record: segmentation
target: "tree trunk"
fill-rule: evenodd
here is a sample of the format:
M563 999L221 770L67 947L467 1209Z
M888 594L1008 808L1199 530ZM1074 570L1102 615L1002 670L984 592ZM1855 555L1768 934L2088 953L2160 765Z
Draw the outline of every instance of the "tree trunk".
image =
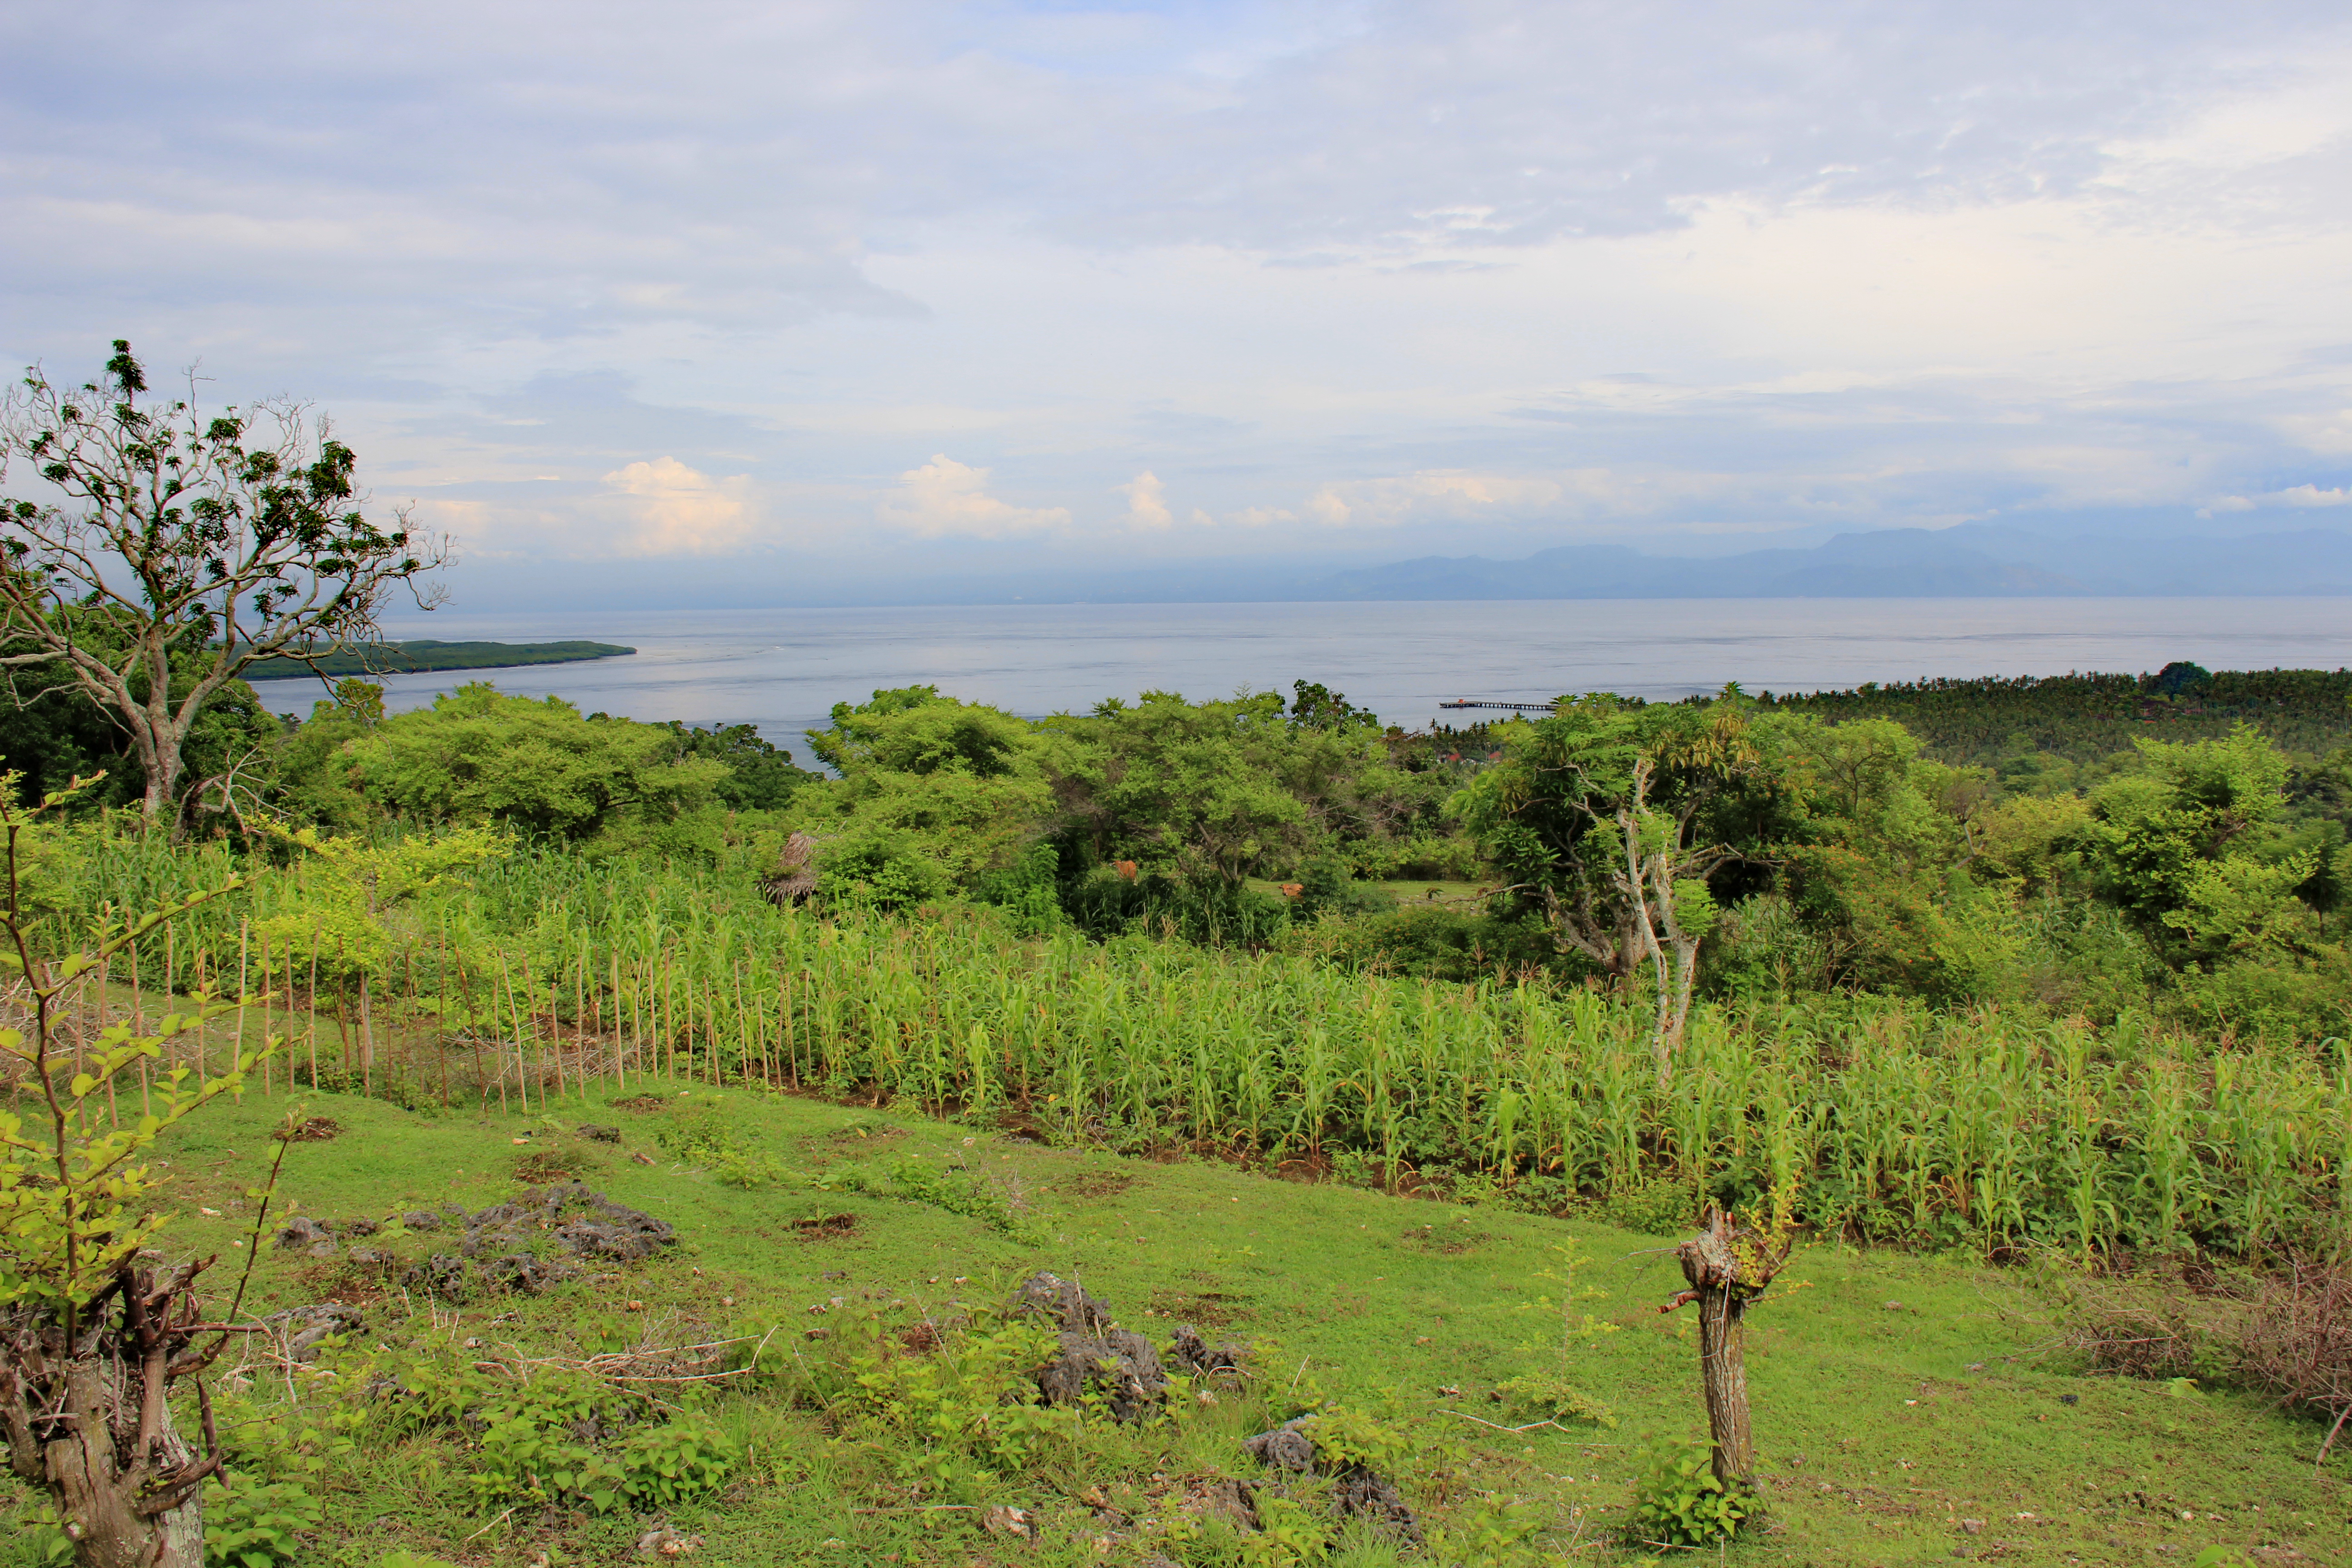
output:
M76 1363L66 1371L66 1405L73 1430L45 1444L44 1457L49 1482L68 1533L74 1539L76 1568L204 1568L201 1489L194 1487L175 1506L151 1516L141 1510L144 1484L150 1476L175 1474L195 1459L194 1452L173 1428L168 1405L160 1408L154 1453L142 1465L134 1455L127 1466L117 1451L113 1419L119 1413L131 1416L135 1443L136 1408L124 1411L125 1370L119 1362L93 1358Z
M1676 1255L1699 1308L1701 1378L1713 1441L1713 1472L1727 1488L1750 1485L1755 1466L1744 1360L1744 1311L1752 1288L1738 1279L1738 1260L1731 1247L1729 1222L1718 1214L1707 1230L1682 1245Z

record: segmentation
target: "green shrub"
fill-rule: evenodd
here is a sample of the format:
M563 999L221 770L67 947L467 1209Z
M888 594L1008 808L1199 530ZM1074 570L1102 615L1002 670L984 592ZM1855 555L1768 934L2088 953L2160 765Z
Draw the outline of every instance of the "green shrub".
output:
M997 1471L1017 1470L1052 1436L1066 1436L1070 1418L1034 1403L1034 1371L1055 1353L1055 1337L1034 1320L1021 1319L941 1330L925 1323L920 1329L932 1342L929 1354L910 1353L889 1317L877 1313L838 1321L833 1335L831 1360L814 1368L813 1395L825 1404L839 1400L848 1412L915 1442L938 1468L960 1457Z
M991 1228L1017 1238L1026 1236L1026 1229L1004 1192L978 1173L949 1167L935 1167L914 1156L892 1160L885 1169L903 1197L981 1221Z
M1705 1548L1733 1537L1755 1508L1750 1497L1727 1487L1712 1474L1710 1445L1693 1439L1663 1441L1643 1452L1644 1472L1637 1482L1633 1532L1640 1541L1662 1545Z
M1249 1568L1290 1568L1297 1563L1322 1562L1328 1557L1332 1540L1328 1521L1321 1512L1297 1501L1271 1492L1261 1492L1255 1504L1261 1529L1243 1538L1240 1546L1241 1562Z
M293 1481L255 1482L226 1470L205 1483L205 1556L207 1568L270 1568L299 1560L303 1551L298 1533L317 1529L321 1521L320 1505L306 1487Z
M669 1153L704 1168L724 1184L750 1191L776 1185L790 1179L789 1168L772 1155L748 1146L715 1103L698 1106L680 1106L656 1131L656 1142Z
M625 1476L613 1459L562 1434L540 1410L511 1410L487 1426L478 1439L478 1468L468 1480L485 1507L511 1503L584 1502L598 1511L608 1511L625 1494Z
M1607 1196L1593 1207L1595 1217L1611 1226L1642 1235L1663 1236L1688 1229L1696 1221L1696 1198L1688 1184L1673 1177L1654 1177Z
M724 1485L741 1454L733 1438L707 1418L689 1414L631 1435L614 1453L620 1477L620 1492L636 1511L655 1511L704 1496Z

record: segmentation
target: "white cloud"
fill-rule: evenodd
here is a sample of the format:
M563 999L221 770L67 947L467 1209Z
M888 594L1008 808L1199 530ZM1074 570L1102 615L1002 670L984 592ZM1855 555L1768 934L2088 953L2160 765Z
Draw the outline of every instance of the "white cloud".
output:
M1430 469L1403 476L1325 484L1305 503L1307 515L1328 527L1358 526L1391 527L1408 522L1541 506L1559 501L1564 488L1553 479Z
M2264 498L2294 508L2325 508L2352 505L2352 486L2321 489L2311 482L2273 492Z
M648 556L721 553L745 542L754 526L748 502L750 476L714 479L667 455L652 461L637 460L602 477L602 482L627 496L631 526L618 553Z
M900 474L897 488L884 495L877 506L877 517L884 523L924 538L960 537L995 539L1066 529L1071 514L1064 508L1023 509L989 495L986 489L991 470L968 467L940 453L927 464Z
M1173 514L1165 500L1165 484L1148 469L1128 484L1115 488L1129 498L1129 509L1122 521L1129 527L1152 531L1166 531L1173 524Z

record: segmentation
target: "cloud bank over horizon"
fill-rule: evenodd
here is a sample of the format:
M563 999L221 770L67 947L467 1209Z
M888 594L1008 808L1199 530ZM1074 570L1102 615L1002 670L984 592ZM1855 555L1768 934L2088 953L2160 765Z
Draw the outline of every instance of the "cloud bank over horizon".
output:
M199 362L208 399L293 393L332 410L379 496L457 535L470 571L770 558L815 579L1097 562L1129 569L1247 558L1329 564L1618 542L1674 553L1979 521L2034 531L2145 514L2285 529L2352 524L2352 18L2326 5L1255 5L603 4L330 12L269 0L192 11L133 1L18 5L1 17L5 353L79 378L126 335L156 370Z

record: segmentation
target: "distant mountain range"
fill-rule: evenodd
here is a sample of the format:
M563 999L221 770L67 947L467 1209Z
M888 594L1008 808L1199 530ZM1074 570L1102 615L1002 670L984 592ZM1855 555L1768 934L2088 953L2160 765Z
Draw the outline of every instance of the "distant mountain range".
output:
M1871 531L1839 535L1817 545L1703 556L1656 555L1622 545L1566 545L1518 559L1433 556L1331 572L1308 557L1198 559L1119 565L1039 554L1017 565L974 556L951 565L908 561L887 573L845 576L839 567L775 556L660 559L631 562L535 560L526 564L487 563L465 579L475 605L496 603L502 612L595 608L961 605L1668 598L2352 595L2352 533L2330 529L2233 533L2225 522L2204 533L2180 514L2039 531L1998 523Z
M1653 556L1616 545L1565 546L1509 562L1474 557L1428 557L1353 571L1299 584L1295 592L1244 596L1328 601L1776 597L1906 597L2352 595L2352 534L2319 530L2228 537L2181 535L2135 540L2112 534L2054 538L1992 525L1961 525L1944 530L1902 529L1841 535L1811 549L1774 549L1702 559Z

